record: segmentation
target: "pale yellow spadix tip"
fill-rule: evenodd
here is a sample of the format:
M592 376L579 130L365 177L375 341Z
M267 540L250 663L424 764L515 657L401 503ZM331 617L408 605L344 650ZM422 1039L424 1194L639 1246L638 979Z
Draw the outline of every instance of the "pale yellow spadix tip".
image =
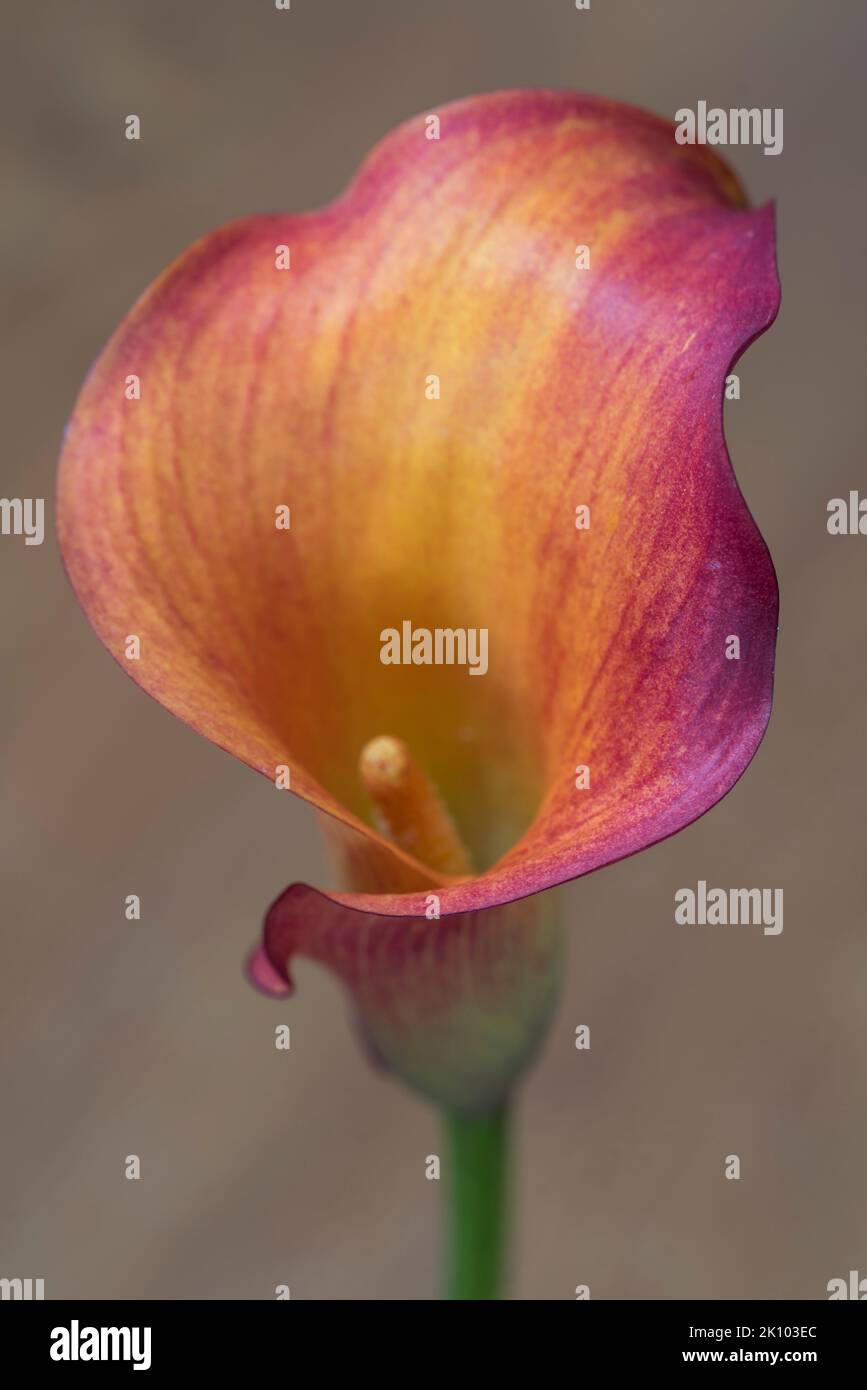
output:
M394 789L400 786L408 777L412 758L407 745L401 740L384 734L371 740L363 748L360 759L360 772L362 781L371 796L377 788Z
M473 872L470 860L450 815L432 784L418 765L405 742L395 737L384 735L370 740L362 750L359 761L359 772L362 783L375 809L382 829L396 844L435 871L454 876L468 876Z

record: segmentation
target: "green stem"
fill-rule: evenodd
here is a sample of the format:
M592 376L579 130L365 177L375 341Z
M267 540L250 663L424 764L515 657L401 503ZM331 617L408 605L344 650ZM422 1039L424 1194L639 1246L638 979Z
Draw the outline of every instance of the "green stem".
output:
M508 1124L507 1109L505 1103L494 1111L480 1116L446 1112L445 1123L448 1151L449 1216L446 1297L455 1300L493 1300L499 1298L502 1290L505 1235Z

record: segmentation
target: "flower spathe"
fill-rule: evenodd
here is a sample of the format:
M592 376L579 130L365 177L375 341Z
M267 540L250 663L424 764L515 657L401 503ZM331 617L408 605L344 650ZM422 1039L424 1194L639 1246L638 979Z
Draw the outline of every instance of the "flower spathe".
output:
M750 761L769 720L777 611L774 569L731 470L722 431L723 386L734 359L774 319L778 301L772 209L749 210L733 175L711 149L677 145L672 124L619 104L564 92L520 91L477 97L439 109L439 140L423 115L401 126L375 149L344 196L315 214L255 216L213 232L185 253L135 305L96 362L77 401L62 455L58 500L60 542L75 592L102 641L145 689L199 731L268 777L288 766L292 790L324 813L350 892L326 893L294 884L270 911L264 943L270 966L286 978L291 954L302 951L336 968L352 991L380 1053L431 1095L462 1054L461 1104L488 1103L529 1052L551 998L552 937L533 895L648 846L693 821L728 791ZM381 733L404 740L448 807L478 872L442 875L379 830L358 771L359 750ZM408 620L423 628L486 629L488 671L476 680L462 666L383 665L379 634ZM512 942L504 1009L497 1009L496 925ZM124 661L128 633L141 636L141 660ZM140 400L125 398L128 375L140 378ZM274 525L279 507L292 513L289 530Z

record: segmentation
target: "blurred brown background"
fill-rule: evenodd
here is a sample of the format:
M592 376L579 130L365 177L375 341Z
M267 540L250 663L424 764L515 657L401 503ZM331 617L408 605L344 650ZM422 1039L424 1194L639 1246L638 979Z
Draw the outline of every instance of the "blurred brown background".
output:
M722 805L671 841L563 890L572 944L563 1001L543 1057L521 1091L513 1294L567 1300L585 1282L595 1298L824 1297L828 1278L867 1267L867 1065L864 811L865 539L827 536L826 501L863 485L864 189L862 185L864 17L851 2L595 0L584 14L569 0L294 0L289 14L262 0L46 0L4 7L3 152L3 496L50 496L61 431L88 363L141 289L196 236L246 212L317 206L339 192L370 145L399 120L465 94L513 86L577 87L669 114L684 105L784 107L784 153L728 150L754 201L778 200L783 306L777 324L740 362L742 399L726 406L728 443L741 484L778 566L783 604L776 709L767 738L749 772ZM285 1281L296 1299L429 1298L436 1292L439 1185L424 1180L424 1155L442 1151L435 1115L366 1066L333 979L301 962L296 997L285 1005L260 999L241 979L240 963L270 898L295 876L326 880L312 814L186 729L122 677L77 610L50 533L41 549L0 537L3 675L2 977L0 981L0 1276L45 1277L48 1297L267 1298ZM714 885L783 887L786 929L775 939L754 928L674 928L673 892L701 878ZM274 1024L292 1025L292 1052L274 1051ZM142 923L124 921L123 898L141 894ZM592 1051L573 1050L575 1024L591 1025ZM125 1154L142 1156L142 1181L124 1180ZM727 1153L741 1155L742 1181L723 1179ZM124 116L141 115L142 141L124 139Z

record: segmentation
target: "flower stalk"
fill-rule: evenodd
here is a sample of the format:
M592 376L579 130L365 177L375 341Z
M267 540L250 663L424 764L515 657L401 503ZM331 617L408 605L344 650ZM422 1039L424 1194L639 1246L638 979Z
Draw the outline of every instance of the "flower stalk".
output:
M444 1293L449 1300L496 1300L502 1296L505 1280L509 1170L509 1104L504 1101L497 1109L477 1115L449 1111L445 1116L448 1162L446 1275Z

